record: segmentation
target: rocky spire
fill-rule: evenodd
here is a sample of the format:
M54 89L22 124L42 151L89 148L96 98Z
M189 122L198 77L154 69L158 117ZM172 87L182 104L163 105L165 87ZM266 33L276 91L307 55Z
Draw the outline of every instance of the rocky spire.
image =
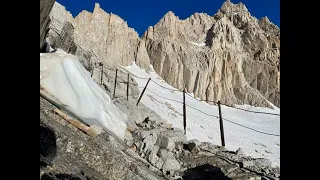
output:
M280 108L280 84L279 80L280 72L278 68L280 61L280 29L276 26L266 17L258 20L250 14L243 3L234 4L228 0L222 4L220 11L213 16L202 13L197 13L182 21L171 11L167 12L157 24L149 28L140 39L135 31L127 25L123 19L116 15L105 13L96 2L93 14L88 12L84 15L80 14L76 17L74 39L79 44L86 50L92 53L107 64L116 64L127 65L134 61L144 68L148 68L151 63L154 69L166 82L179 89L186 87L188 92L194 93L195 97L210 101L220 101L226 104L249 104L257 106L270 106L269 101Z

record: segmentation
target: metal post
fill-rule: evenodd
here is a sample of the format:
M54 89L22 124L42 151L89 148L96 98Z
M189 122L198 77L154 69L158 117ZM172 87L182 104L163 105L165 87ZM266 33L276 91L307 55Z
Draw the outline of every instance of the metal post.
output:
M116 87L117 79L117 75L118 69L116 69L116 72L114 86L114 91L113 98L115 98Z
M186 111L185 96L185 87L183 90L183 119L184 131L185 136L186 134Z
M152 78L149 78L140 96L138 99L136 106L138 106L139 103L146 89L148 84L151 79Z
M101 63L101 68L102 66L101 71L101 86L103 83L103 63Z
M92 67L91 73L91 77L93 77L94 67L94 65L91 61L91 69Z
M92 77L93 77L94 67L92 67L91 76Z
M127 100L128 102L129 90L129 82L130 84L129 79L129 74L128 72L127 81Z
M220 126L221 140L222 146L225 146L224 133L223 126L223 122L221 112L221 104L219 100L218 102L219 116L220 122Z

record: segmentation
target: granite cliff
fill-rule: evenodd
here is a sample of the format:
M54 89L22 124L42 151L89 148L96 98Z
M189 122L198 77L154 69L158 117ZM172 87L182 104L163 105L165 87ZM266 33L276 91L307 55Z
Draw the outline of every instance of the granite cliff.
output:
M56 2L50 15L51 19L60 19L51 23L49 34L57 33L61 36L49 35L49 43L60 39L62 45L56 46L77 55L87 69L97 62L103 62L107 67L119 64L128 65L134 61L140 66L148 70L151 64L160 76L168 83L181 90L185 87L187 91L204 100L221 102L229 105L236 104L248 104L256 106L271 107L269 101L280 108L280 29L265 17L258 19L252 16L243 3L234 4L226 0L216 14L211 16L204 13L196 13L181 21L171 10L155 25L149 27L140 39L135 30L129 27L125 21L115 14L104 12L96 2L93 12L83 11L73 19L63 6Z

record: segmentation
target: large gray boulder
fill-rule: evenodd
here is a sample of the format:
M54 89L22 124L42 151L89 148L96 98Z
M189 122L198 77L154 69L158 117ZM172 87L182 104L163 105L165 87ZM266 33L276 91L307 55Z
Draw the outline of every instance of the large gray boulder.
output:
M175 148L175 143L172 138L165 136L160 136L157 143L161 145L159 146L166 149L169 151L173 151Z
M189 142L187 140L187 138L183 131L179 129L174 129L176 130L164 131L159 134L166 137L169 137L176 143L180 142L185 143Z
M162 168L163 168L163 172L165 173L169 171L169 172L171 171L175 171L180 169L181 167L179 163L176 159L169 159L165 160L165 161Z

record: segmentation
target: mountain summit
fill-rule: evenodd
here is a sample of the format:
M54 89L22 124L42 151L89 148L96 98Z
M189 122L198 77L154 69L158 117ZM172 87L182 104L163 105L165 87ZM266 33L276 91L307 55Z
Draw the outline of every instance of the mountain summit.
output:
M135 61L139 66L148 70L151 64L154 69L166 82L180 90L184 88L203 100L212 101L220 101L228 105L237 104L247 104L265 107L272 107L271 103L280 108L280 29L265 17L259 20L251 15L243 3L234 4L230 1L225 1L217 13L212 16L205 13L195 13L185 20L181 20L171 11L165 14L163 18L155 25L149 27L140 39L135 29L130 28L125 21L115 14L108 13L101 9L97 2L92 13L84 11L73 19L60 17L67 16L66 10L56 2L50 15L51 19L63 19L51 22L48 40L55 41L64 41L58 34L69 34L74 42L73 48L63 46L63 49L73 49L66 51L76 55L83 63L87 67L96 62L103 62L108 65L128 65ZM63 32L63 28L56 28L66 23L72 24L73 28L67 28L69 33Z

